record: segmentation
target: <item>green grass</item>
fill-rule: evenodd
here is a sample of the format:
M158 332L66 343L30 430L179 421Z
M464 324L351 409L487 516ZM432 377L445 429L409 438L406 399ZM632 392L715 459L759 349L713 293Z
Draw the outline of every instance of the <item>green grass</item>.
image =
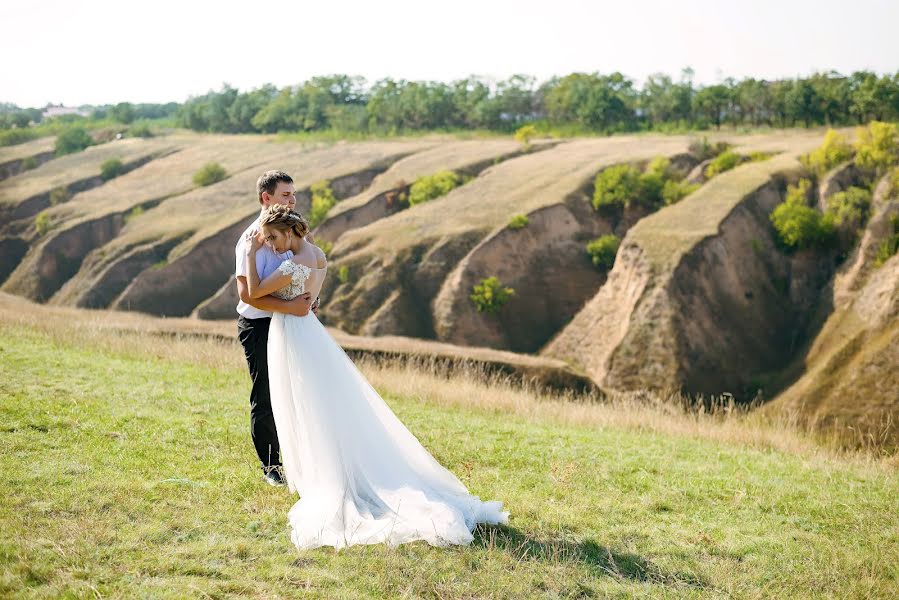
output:
M248 378L243 369L176 362L157 346L118 344L127 351L93 350L32 328L0 324L0 439L4 448L0 458L0 597L275 597L581 598L595 596L642 597L889 597L899 584L899 475L883 466L836 458L800 456L703 439L612 427L567 426L484 409L437 406L427 398L397 397L382 389L388 403L431 452L483 499L502 499L512 514L509 527L480 528L471 546L440 549L419 542L392 549L382 546L299 552L289 543L286 514L295 499L261 482L248 433ZM236 346L222 345L222 352L240 352Z

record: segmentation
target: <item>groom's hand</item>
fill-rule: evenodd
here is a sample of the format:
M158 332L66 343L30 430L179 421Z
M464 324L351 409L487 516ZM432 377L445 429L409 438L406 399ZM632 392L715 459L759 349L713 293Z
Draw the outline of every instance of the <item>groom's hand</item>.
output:
M305 316L309 313L311 304L312 302L311 293L307 292L290 301L288 305L290 309L287 314L298 316Z

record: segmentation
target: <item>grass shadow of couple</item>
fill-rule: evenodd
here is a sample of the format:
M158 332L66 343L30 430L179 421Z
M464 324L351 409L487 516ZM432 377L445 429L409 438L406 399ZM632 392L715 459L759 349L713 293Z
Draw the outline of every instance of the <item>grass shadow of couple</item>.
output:
M575 541L564 539L541 539L508 525L492 525L478 524L475 530L472 546L504 551L520 561L534 561L561 564L580 564L598 572L617 579L682 588L710 588L709 584L695 574L669 571L636 554L617 552L590 539Z

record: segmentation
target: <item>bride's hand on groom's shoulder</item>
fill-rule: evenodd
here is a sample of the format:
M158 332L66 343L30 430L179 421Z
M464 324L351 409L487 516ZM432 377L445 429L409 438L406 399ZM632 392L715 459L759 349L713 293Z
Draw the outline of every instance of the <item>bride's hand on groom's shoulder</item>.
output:
M261 230L257 229L254 229L245 235L246 248L246 252L248 255L255 252L264 245L265 241Z

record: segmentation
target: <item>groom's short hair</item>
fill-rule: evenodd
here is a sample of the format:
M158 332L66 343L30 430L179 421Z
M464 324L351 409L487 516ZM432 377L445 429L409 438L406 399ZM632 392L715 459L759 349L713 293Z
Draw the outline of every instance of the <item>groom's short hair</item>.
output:
M257 191L257 195L260 203L262 203L262 196L263 192L267 192L272 195L280 182L289 183L293 183L293 179L288 174L283 171L277 170L271 170L262 174L257 181L256 187Z

